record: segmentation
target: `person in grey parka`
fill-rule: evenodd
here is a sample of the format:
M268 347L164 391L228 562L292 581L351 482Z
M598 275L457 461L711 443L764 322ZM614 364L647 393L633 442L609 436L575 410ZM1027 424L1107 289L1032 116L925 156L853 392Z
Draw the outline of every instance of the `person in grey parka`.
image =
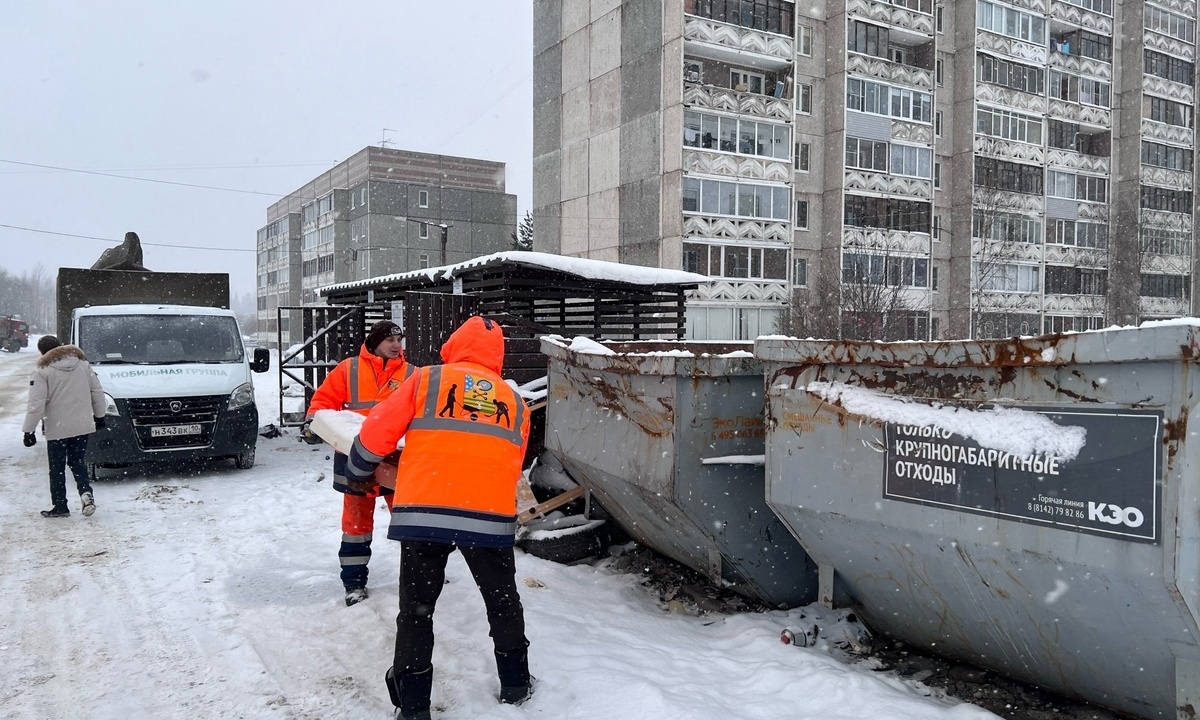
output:
M31 377L27 412L23 426L24 446L30 447L36 444L35 428L41 421L47 446L52 509L41 513L43 517L64 517L69 515L66 496L66 465L70 466L80 495L83 516L91 516L96 508L84 460L89 434L103 427L106 404L103 390L83 351L75 345L63 345L53 334L39 338L37 346L42 355Z

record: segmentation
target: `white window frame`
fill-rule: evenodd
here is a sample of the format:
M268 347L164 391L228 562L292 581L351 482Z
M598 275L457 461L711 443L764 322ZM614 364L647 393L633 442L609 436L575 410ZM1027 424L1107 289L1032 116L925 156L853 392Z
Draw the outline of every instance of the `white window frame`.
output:
M419 230L418 235L419 239L429 239L429 225L425 223L418 223Z
M807 258L793 258L792 279L792 283L793 287L808 287L807 276ZM797 282L797 278L802 278L802 282Z
M798 29L797 38L797 50L799 55L807 57L812 57L813 30L813 26L800 25Z
M810 173L811 157L811 147L809 143L795 143L796 151L794 165L795 172Z
M425 269L429 267L429 255L426 253L420 253L418 259L418 269Z
M766 94L766 80L765 75L732 68L730 70L730 88L739 92L746 92L758 94ZM752 89L754 80L758 80L758 86L760 89L756 91ZM738 86L745 86L746 90L737 90Z
M813 86L810 84L799 84L797 87L797 114L812 115L812 104Z
M418 207L423 208L429 208L429 190L418 190Z

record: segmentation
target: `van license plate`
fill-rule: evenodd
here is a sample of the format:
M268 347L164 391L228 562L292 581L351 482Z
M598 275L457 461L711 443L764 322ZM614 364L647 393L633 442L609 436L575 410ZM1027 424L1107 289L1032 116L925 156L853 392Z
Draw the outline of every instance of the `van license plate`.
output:
M162 426L154 426L150 428L150 433L151 437L177 436L188 435L196 435L201 433L201 426L198 424L190 424L186 425Z

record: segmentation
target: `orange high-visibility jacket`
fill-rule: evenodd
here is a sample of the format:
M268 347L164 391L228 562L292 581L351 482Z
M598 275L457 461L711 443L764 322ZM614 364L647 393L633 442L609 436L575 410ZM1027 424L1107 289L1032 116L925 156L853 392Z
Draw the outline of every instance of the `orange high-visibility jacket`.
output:
M503 361L504 337L498 322L472 317L450 336L442 350L443 365L420 369L393 394L371 411L351 449L346 474L352 479L369 477L380 460L404 437L406 446L401 456L393 503L389 539L420 540L469 546L506 547L513 544L516 527L516 491L529 434L528 411L520 395L499 376Z
M407 363L402 353L397 359L387 361L369 352L363 343L358 355L341 361L327 376L315 392L308 408L308 418L317 411L325 409L349 410L365 415L380 402L395 392L407 377L413 374L415 367ZM362 491L355 490L349 485L346 473L347 455L334 452L333 489L346 494L363 495Z

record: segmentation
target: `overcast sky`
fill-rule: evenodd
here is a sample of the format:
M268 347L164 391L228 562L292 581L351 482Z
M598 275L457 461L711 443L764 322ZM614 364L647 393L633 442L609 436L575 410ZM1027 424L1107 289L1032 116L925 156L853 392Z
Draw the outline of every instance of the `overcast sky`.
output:
M520 216L532 205L532 13L530 0L478 0L313 2L309 0L104 0L15 0L6 3L0 38L0 267L19 275L41 264L52 278L59 266L88 267L130 229L139 233L150 270L229 272L236 294L254 291L255 240L270 204L356 152L385 138L394 148L479 158L507 163L506 191L517 196Z

